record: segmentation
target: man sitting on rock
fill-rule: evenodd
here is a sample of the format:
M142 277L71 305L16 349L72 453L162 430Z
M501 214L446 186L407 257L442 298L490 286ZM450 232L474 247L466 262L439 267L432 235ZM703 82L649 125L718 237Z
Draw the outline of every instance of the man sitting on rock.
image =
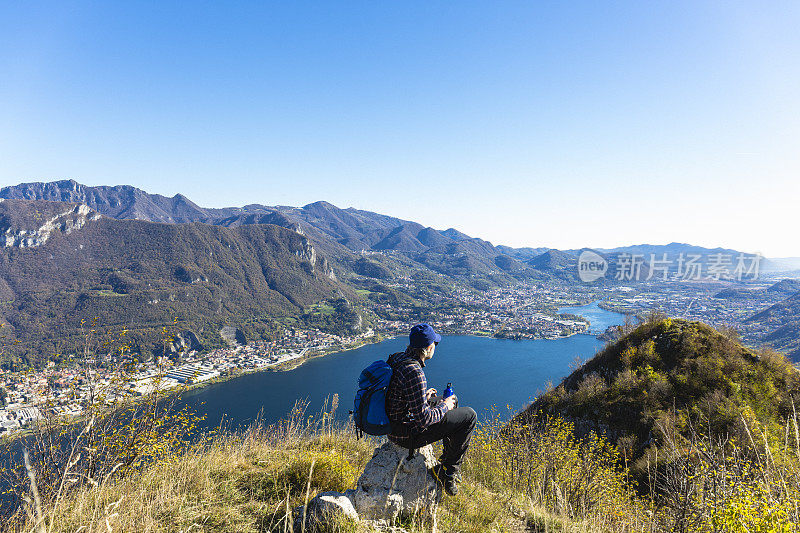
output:
M456 477L468 448L476 420L476 413L471 407L457 407L458 402L455 395L443 399L437 396L435 388L428 389L423 367L433 357L436 346L442 339L429 324L418 324L411 329L407 351L390 355L388 362L393 370L392 378L386 393L386 411L391 424L389 439L397 445L410 449L421 447L439 440L443 440L443 452L434 474L450 496L457 494Z

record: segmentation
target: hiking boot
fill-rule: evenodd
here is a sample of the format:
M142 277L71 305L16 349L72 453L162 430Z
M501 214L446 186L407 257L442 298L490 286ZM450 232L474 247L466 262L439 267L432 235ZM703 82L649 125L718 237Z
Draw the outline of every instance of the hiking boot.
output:
M445 467L442 458L439 458L439 467L446 469L445 474L446 476L450 476L454 479L456 483L462 483L462 478L460 470L460 467L454 466L449 467Z
M447 494L451 496L457 495L458 489L455 478L455 472L441 464L438 464L430 470L436 480L444 489Z

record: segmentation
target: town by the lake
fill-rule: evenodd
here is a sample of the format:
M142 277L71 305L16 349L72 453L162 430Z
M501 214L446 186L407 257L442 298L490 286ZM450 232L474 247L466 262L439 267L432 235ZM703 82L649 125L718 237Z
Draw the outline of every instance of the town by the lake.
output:
M482 291L458 285L446 295L433 295L427 315L411 307L371 302L366 310L372 317L372 326L351 335L339 335L315 329L285 328L279 337L271 341L257 340L242 344L234 342L223 348L208 350L187 349L175 357L157 356L131 364L130 360L111 353L99 354L97 360L73 357L73 363L56 365L52 362L44 369L0 373L0 435L22 431L47 411L51 414L73 416L81 414L89 399L98 397L98 391L108 391L104 401L118 401L121 396L136 397L158 390L193 387L250 372L291 368L309 358L350 349L389 337L405 334L414 323L424 319L445 334L486 336L515 339L557 339L590 332L591 324L587 318L562 311L565 307L597 302L604 308L635 318L653 312L735 328L745 341L754 342L762 332L745 322L745 318L781 300L781 295L762 291L752 298L720 299L717 293L726 286L720 282L687 283L681 280L623 285L536 284L528 283ZM408 278L394 280L395 285L407 291L417 290L416 281ZM750 289L765 288L776 281L767 277L750 284ZM592 331L601 338L610 332Z

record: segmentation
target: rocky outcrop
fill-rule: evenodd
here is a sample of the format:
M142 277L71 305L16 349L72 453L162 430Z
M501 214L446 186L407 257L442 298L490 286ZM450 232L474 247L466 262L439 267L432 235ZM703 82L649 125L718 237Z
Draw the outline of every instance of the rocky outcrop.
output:
M171 342L168 343L169 349L171 353L185 353L191 350L199 351L203 349L204 347L195 333L189 330L186 330L174 335Z
M307 261L311 266L313 272L319 276L325 277L332 281L336 281L336 277L327 259L323 256L319 256L311 242L301 232L297 232L303 237L301 249L296 251L295 254L299 257Z
M377 449L358 481L354 497L355 507L360 517L368 519L385 519L390 521L423 513L432 513L441 499L441 490L435 479L428 471L438 463L431 446L426 446L420 449L413 459L409 460L407 450L392 443L388 442Z
M325 526L333 521L343 518L358 522L359 516L353 504L353 490L349 490L344 493L332 491L320 493L310 501L307 507L299 506L294 512L295 518L293 531L303 531L303 521L305 518L305 530L310 532L328 529Z
M33 227L31 222L37 219L29 220L30 216L22 217L21 223L14 223L8 217L4 216L3 241L4 246L9 247L25 248L41 246L56 232L61 232L68 235L73 231L82 228L88 221L100 219L100 215L85 205L76 205L45 220L40 225Z
M363 523L364 526L389 527L400 519L419 517L430 523L432 531L436 529L436 510L442 496L441 488L429 470L438 464L431 445L420 448L412 459L408 459L408 450L388 441L376 450L359 479L355 490L349 490L343 493L329 492L319 493L309 504L304 514L303 505L295 510L295 530L302 526L303 515L306 517L306 531L313 531L334 516L344 516Z
M223 339L229 346L246 345L247 341L243 331L238 328L231 326L224 326L219 331L220 335Z
M615 342L622 337L623 333L623 328L619 326L610 326L602 333L595 337L599 340L610 342Z

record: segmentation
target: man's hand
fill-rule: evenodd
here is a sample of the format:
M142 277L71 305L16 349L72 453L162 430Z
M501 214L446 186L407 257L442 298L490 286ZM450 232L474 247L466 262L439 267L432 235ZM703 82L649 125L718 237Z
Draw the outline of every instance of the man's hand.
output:
M435 388L431 388L426 391L426 400L430 400L434 396L436 395L437 391Z
M444 402L447 406L448 407L448 411L454 409L455 407L456 398L455 395L453 395L443 400Z

